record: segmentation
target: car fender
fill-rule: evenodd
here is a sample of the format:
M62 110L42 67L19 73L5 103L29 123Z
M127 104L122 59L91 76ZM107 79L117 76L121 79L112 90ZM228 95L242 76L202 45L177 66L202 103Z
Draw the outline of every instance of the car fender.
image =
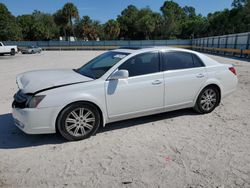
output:
M193 102L193 106L194 106L196 102L201 91L208 86L214 84L216 85L220 88L221 94L222 97L223 89L223 88L221 84L217 79L213 78L209 78L203 85L198 92L195 97L195 100Z
M107 114L105 108L106 110L106 105L104 104L95 97L90 95L84 95L84 96L73 98L69 100L65 103L63 105L60 110L60 112L67 106L73 103L82 101L92 103L98 107L100 109L103 121L103 126L105 126L107 118Z
M106 105L105 101L105 97L99 97L86 93L69 93L65 92L58 95L56 99L55 96L56 95L47 95L51 97L47 98L45 96L45 101L43 101L39 104L38 108L56 108L56 116L58 116L61 111L67 106L73 103L81 101L89 102L95 104L100 110L102 114L103 121L103 125L105 125L107 118ZM41 95L45 94L46 96L46 92L42 93L41 94ZM69 96L71 97L66 97Z

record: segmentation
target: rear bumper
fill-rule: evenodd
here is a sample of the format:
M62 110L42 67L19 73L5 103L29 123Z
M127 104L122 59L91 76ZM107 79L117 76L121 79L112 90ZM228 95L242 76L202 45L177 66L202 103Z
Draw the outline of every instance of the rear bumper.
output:
M56 108L39 108L41 109L35 108L28 108L22 109L16 108L12 108L12 117L13 115L15 125L24 132L28 134L44 134L55 133L56 131L55 127L57 114L58 114L58 109Z

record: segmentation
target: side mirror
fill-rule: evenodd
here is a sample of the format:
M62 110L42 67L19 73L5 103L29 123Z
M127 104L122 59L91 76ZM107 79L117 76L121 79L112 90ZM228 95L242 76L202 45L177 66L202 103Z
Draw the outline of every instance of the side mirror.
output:
M119 70L115 72L109 77L109 80L113 80L126 79L129 77L129 72L126 70Z

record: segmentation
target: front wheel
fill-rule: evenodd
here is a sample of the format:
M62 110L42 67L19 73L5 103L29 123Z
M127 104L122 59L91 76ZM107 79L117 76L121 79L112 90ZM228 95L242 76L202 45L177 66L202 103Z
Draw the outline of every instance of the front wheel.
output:
M79 103L75 103L70 105L63 110L60 114L57 121L57 127L61 135L65 138L70 141L74 141L86 139L87 138L94 134L98 129L100 125L100 114L96 107L93 105L88 103L80 102Z
M218 106L220 98L219 100L219 96L220 97L218 89L214 87L210 86L204 88L199 95L194 108L198 113L202 113L203 114L212 112L216 107L217 106Z

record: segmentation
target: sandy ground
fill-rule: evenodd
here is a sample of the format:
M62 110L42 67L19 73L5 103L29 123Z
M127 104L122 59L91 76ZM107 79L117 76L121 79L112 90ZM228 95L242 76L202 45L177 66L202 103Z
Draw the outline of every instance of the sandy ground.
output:
M14 126L11 116L11 107L12 97L17 89L15 83L15 75L28 70L54 68L76 68L101 52L97 51L67 51L63 52L43 52L42 54L9 56L0 57L0 187L127 187L220 187L250 187L250 62L216 56L210 56L221 62L231 63L237 66L239 81L238 89L234 94L223 100L221 105L211 114L199 115L188 109L130 120L111 124L99 131L97 135L81 142L67 142L58 135L27 135L23 133Z

